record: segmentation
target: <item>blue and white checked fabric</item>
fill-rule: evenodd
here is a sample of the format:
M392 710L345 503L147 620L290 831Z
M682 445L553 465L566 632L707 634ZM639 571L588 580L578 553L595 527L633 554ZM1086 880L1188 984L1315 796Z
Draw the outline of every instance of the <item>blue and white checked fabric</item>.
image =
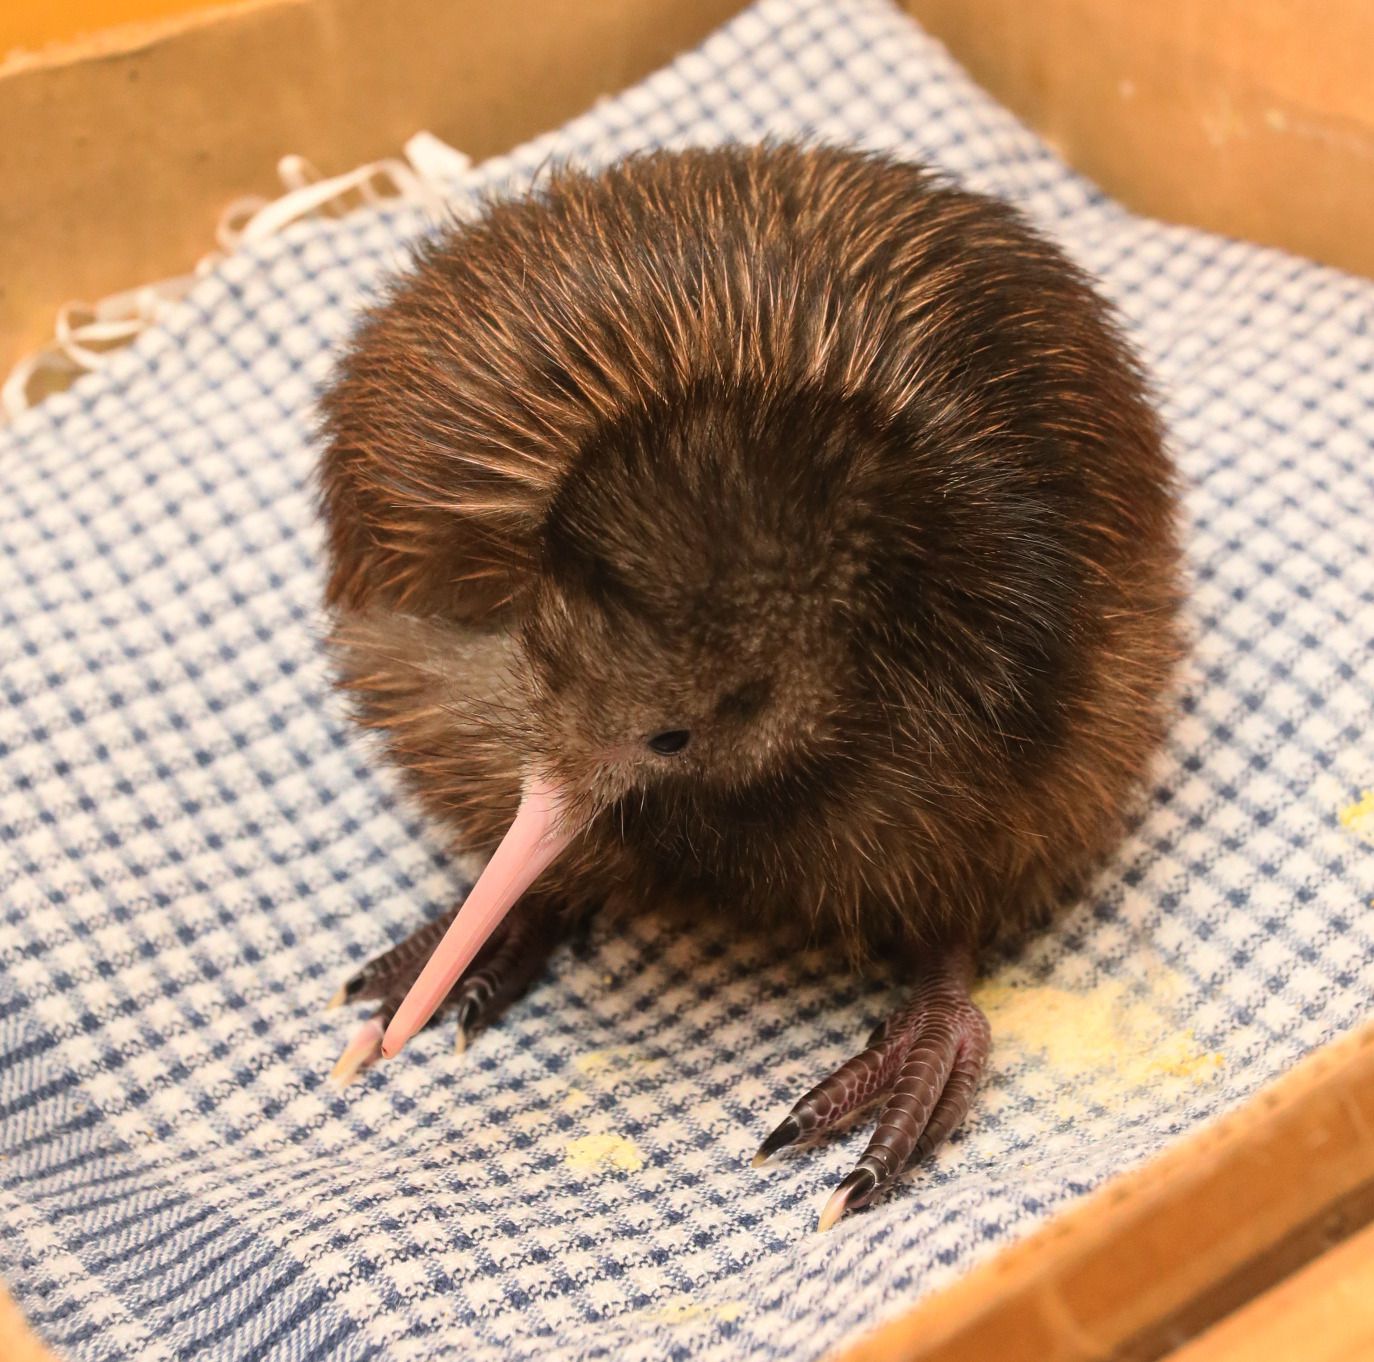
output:
M108 367L0 432L0 1207L0 1270L37 1329L73 1358L815 1358L1023 1233L1060 1206L1228 1107L1367 1013L1374 976L1374 658L1374 286L1284 255L1133 217L1072 173L885 0L764 0L661 73L452 187L519 190L550 156L600 162L635 147L802 134L899 150L1018 203L1103 281L1155 374L1187 485L1193 654L1142 821L1082 906L988 970L993 1069L964 1133L894 1195L822 1237L812 1231L819 1202L855 1159L860 1133L761 1173L746 1166L757 1140L825 1067L846 1057L895 995L895 979L860 981L709 927L684 935L651 917L560 952L550 976L460 1060L436 1029L341 1096L324 1079L353 1021L320 1008L349 968L453 901L463 876L331 694L320 644L320 537L312 503L312 398L358 305L424 224L419 209L396 205L303 224L227 259L170 319Z

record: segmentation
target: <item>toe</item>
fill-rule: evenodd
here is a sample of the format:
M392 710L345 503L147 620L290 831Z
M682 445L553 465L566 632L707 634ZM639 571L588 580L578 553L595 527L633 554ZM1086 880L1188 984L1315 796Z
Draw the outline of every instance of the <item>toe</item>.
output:
M764 1141L754 1159L757 1167L778 1151L802 1141L813 1141L825 1134L836 1130L869 1107L894 1082L906 1052L906 1030L883 1025L879 1040L835 1070L801 1098L782 1122Z
M474 1020L475 1009L470 999L462 999L455 1009L455 1032L454 1051L455 1055L465 1054L470 1038L470 1029Z
M777 1152L795 1143L804 1134L802 1126L795 1115L789 1114L783 1121L764 1141L753 1158L751 1166L758 1167L764 1164Z
M326 1005L325 1011L334 1010L357 1000L365 979L361 973L353 976L337 989Z
M831 1194L821 1212L817 1227L819 1233L827 1231L850 1209L854 1209L866 1204L880 1184L879 1176L870 1168L860 1166L850 1173Z
M374 1063L381 1053L381 1042L386 1028L380 1017L374 1016L363 1023L350 1041L331 1072L331 1081L340 1088L347 1086L363 1069Z

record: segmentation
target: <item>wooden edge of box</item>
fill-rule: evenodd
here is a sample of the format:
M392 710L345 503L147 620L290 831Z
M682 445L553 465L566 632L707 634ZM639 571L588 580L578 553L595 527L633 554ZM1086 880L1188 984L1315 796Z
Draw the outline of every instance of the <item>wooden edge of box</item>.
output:
M4 1282L0 1280L0 1362L59 1362L46 1345L31 1328L18 1305L10 1295Z
M1339 1244L1170 1355L1168 1362L1254 1362L1258 1359L1298 1359L1302 1362L1343 1362L1374 1357L1374 1256L1374 1228L1372 1224Z
M1374 1022L1310 1056L1243 1106L1134 1171L1122 1176L934 1297L835 1354L831 1362L1032 1362L1084 1362L1107 1358L1133 1362L1162 1357L1374 1219Z
M0 53L0 79L35 68L49 69L133 53L160 42L173 39L184 32L251 16L251 12L284 3L305 4L311 0L221 0L190 9L147 19L115 23L79 35L30 46L21 45Z

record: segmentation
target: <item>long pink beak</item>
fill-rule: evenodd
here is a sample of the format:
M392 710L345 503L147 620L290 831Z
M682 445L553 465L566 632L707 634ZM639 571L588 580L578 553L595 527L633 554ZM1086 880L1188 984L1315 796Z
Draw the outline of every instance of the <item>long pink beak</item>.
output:
M503 918L539 874L561 853L577 830L558 827L559 792L547 781L535 778L527 786L514 820L453 921L388 1025L381 1043L382 1056L391 1058L425 1025Z

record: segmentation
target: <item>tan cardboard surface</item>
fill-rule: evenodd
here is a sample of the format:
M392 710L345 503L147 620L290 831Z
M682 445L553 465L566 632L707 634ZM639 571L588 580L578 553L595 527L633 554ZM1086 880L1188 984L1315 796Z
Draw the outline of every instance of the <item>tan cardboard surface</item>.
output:
M397 151L409 133L426 126L477 157L500 151L581 111L597 96L640 78L741 7L740 0L529 0L506 6L478 0L257 0L103 35L77 46L16 58L0 72L0 370L49 335L55 306L183 271L208 248L219 209L237 195L276 191L275 162L284 152L299 151L330 173ZM908 0L909 6L992 91L1050 137L1074 162L1133 208L1276 244L1374 276L1374 7L1361 0L1328 0L1318 8L1279 0L1155 0L1147 6L1092 0Z
M976 78L1055 144L1070 162L1135 210L1271 244L1374 277L1374 7L1365 0L1327 0L1316 6L1285 0L1154 0L1144 5L1103 0L909 0L909 8L950 47Z
M82 47L18 59L0 70L0 372L50 334L54 308L69 298L86 299L183 271L210 248L219 210L237 195L280 192L274 168L281 154L300 151L328 174L398 151L409 134L426 127L476 157L489 155L566 120L604 94L634 82L701 38L741 5L731 0L529 0L513 5L447 0L269 0L257 5L175 20L160 28L116 31Z

